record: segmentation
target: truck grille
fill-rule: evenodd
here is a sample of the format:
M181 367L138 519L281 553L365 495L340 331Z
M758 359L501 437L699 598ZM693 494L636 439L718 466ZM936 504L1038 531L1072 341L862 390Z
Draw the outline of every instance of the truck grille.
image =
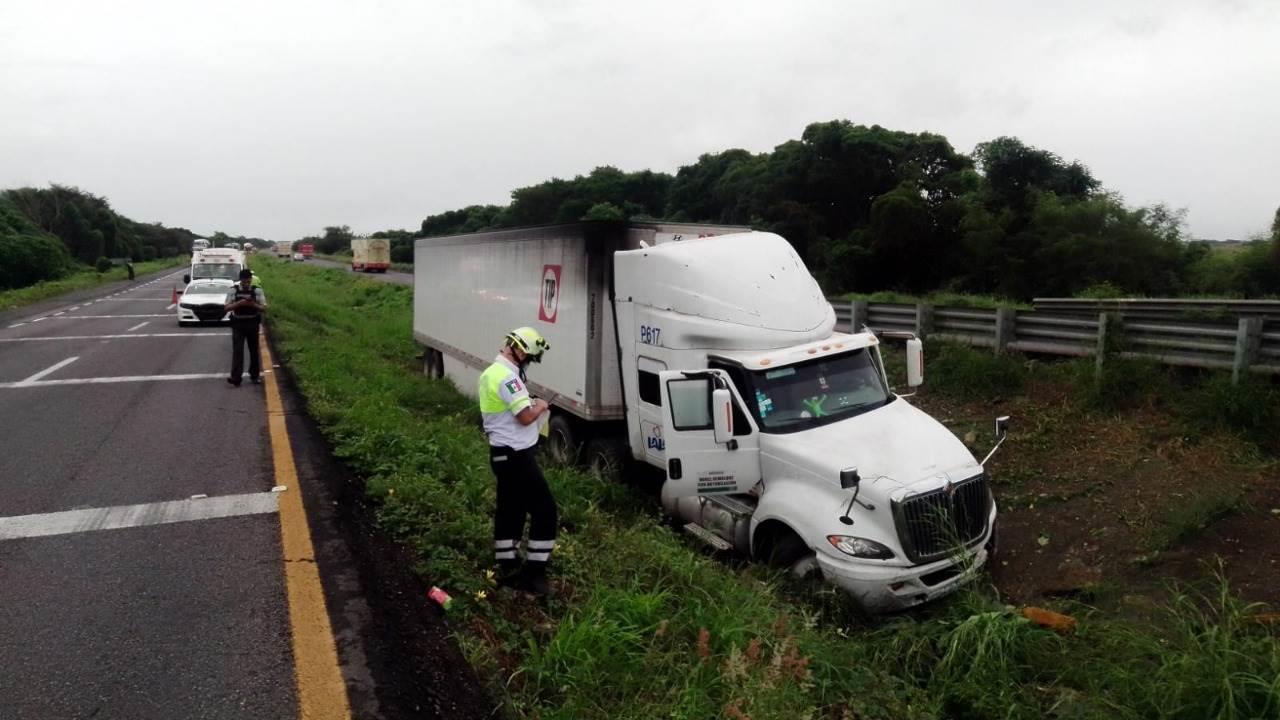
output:
M986 478L981 474L950 486L913 496L892 505L900 541L909 560L917 563L933 561L943 557L960 546L967 546L982 537L986 530L990 506Z

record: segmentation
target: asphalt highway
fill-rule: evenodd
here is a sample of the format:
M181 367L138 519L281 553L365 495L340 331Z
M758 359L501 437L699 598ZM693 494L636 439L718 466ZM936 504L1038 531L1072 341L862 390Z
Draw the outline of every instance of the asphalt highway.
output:
M105 296L82 298L26 315L8 313L0 330L0 666L0 716L8 719L99 718L290 718L299 716L277 501L263 385L228 386L229 331L224 328L179 328L171 304L171 288L181 283L182 270Z

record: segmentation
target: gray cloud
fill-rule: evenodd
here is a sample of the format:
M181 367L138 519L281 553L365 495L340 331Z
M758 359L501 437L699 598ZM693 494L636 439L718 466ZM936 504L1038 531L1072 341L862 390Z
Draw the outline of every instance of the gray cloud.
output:
M362 231L416 226L424 215L472 203L503 202L512 188L605 165L672 171L703 153L737 146L760 152L797 136L808 122L837 118L946 135L959 150L1006 133L1088 164L1107 185L1138 205L1161 201L1188 208L1192 232L1207 237L1240 237L1265 228L1280 200L1280 101L1273 92L1280 69L1280 11L1270 2L986 3L759 2L639 3L540 2L434 3L430 2L92 2L6 3L0 16L0 187L60 181L104 195L132 218L288 240L340 222Z

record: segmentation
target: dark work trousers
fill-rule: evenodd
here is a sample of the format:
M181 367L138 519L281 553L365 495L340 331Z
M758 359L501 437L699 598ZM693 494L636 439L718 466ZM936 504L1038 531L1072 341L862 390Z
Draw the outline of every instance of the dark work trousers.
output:
M534 448L517 451L507 447L490 446L491 467L497 479L494 531L495 546L495 559L506 568L518 561L516 550L524 530L526 516L530 517L529 539L526 548L526 562L541 563L544 568L556 543L557 510L553 496L536 461Z
M251 379L256 379L260 377L261 367L259 340L260 319L238 320L233 318L231 322L232 338L232 366L230 376L231 381L238 384L242 380L244 353L244 348L247 343L249 352L249 365L248 372Z

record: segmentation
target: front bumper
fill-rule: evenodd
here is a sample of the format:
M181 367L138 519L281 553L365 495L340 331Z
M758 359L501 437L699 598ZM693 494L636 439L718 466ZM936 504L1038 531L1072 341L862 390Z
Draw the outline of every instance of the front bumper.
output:
M221 323L230 321L230 313L224 311L220 312L222 308L207 310L199 308L194 309L179 306L178 311L178 318L179 322L203 323Z
M817 560L826 579L853 595L867 612L875 614L888 613L904 610L937 599L953 592L976 577L989 558L994 535L989 524L987 535L958 558L948 558L927 564L909 567L891 566L833 557L821 551L817 553Z

